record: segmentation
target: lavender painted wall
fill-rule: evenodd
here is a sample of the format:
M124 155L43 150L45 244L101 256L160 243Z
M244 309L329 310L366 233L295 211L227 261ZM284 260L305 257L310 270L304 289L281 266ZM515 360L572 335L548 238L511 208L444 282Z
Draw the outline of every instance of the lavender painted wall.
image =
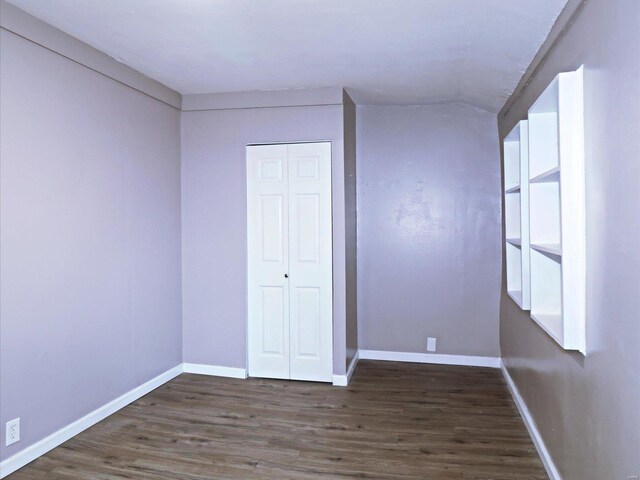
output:
M358 199L358 328L360 349L412 352L426 352L427 336L438 337L438 353L462 355L498 356L498 310L500 291L500 185L499 152L495 115L472 107L459 105L406 107L386 106L357 106Z
M175 108L109 78L3 29L0 33L1 210L0 315L0 422L3 434L0 451L3 460L181 362L179 122L181 113ZM9 447L4 447L4 424L15 417L21 417L21 441ZM49 30L43 28L39 41L46 41Z
M332 93L327 100L313 98L321 105L225 109L183 112L182 120L183 323L184 343L184 362L240 368L246 368L246 294L247 290L246 211L246 186L245 145L253 143L266 143L328 140L332 142L333 196L334 300L334 374L345 373L346 344L345 227L345 194L342 89L337 89L338 97ZM219 102L206 96L185 96L185 105L193 109ZM255 93L254 101L267 106L262 100L271 93Z
M503 272L500 332L502 354L507 367L521 393L564 480L592 480L636 478L640 473L640 264L640 61L640 3L636 0L588 0L579 8L574 19L526 81L526 87L514 94L498 117L501 139L526 114L529 107L558 72L572 70L584 63L585 119L587 290L587 356L564 351L507 297Z

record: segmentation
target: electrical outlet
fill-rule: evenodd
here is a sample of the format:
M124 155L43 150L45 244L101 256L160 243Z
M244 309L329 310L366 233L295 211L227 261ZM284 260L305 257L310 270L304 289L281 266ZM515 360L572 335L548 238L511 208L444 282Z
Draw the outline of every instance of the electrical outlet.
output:
M20 440L20 417L10 421L6 423L6 443L5 441L6 446L12 445Z
M431 352L435 352L436 350L436 341L437 339L433 337L428 337L427 342L427 351Z

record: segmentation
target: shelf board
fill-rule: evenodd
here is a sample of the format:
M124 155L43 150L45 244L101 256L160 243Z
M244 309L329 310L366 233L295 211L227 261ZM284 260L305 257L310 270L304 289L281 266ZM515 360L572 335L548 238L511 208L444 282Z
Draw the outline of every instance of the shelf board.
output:
M513 186L505 190L505 194L514 193L520 192L520 184Z
M560 175L560 168L557 166L546 171L541 173L530 179L530 183L542 183L555 182L559 181Z
M531 317L539 326L561 346L563 346L563 342L560 336L561 332L563 332L563 319L562 314L558 313L549 314L547 313L535 313L531 312Z
M508 294L516 303L521 309L523 304L522 297L522 291L520 290L510 290L509 289Z
M512 245L516 246L517 247L521 247L522 243L521 239L519 238L507 238L506 241Z
M562 255L562 249L560 244L538 244L530 243L531 248L539 252L553 255L561 257Z

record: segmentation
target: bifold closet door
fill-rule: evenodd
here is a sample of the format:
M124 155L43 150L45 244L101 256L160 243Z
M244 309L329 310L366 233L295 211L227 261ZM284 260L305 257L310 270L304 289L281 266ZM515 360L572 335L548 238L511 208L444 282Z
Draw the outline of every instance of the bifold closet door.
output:
M299 380L332 381L332 256L331 199L331 148L329 143L290 144L288 148L289 180L289 242L290 352L290 378Z
M289 379L289 338L290 334L289 305L288 271L289 267L288 216L288 145L247 146L248 200L248 356L250 376Z
M302 144L251 146L247 147L248 193L248 288L249 372L250 376L301 380L332 381L332 259L331 226L331 143L300 143Z

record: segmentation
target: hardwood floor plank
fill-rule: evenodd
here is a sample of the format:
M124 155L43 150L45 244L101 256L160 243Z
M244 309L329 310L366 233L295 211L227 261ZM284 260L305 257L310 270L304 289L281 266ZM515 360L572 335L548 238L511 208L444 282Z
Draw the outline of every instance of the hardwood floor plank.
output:
M339 388L326 384L259 379L240 380L185 374L178 377L77 436L10 476L10 480L145 479L260 479L331 480L356 479L398 480L542 480L547 478L539 458L498 370L481 368L366 361L361 361L348 388Z

